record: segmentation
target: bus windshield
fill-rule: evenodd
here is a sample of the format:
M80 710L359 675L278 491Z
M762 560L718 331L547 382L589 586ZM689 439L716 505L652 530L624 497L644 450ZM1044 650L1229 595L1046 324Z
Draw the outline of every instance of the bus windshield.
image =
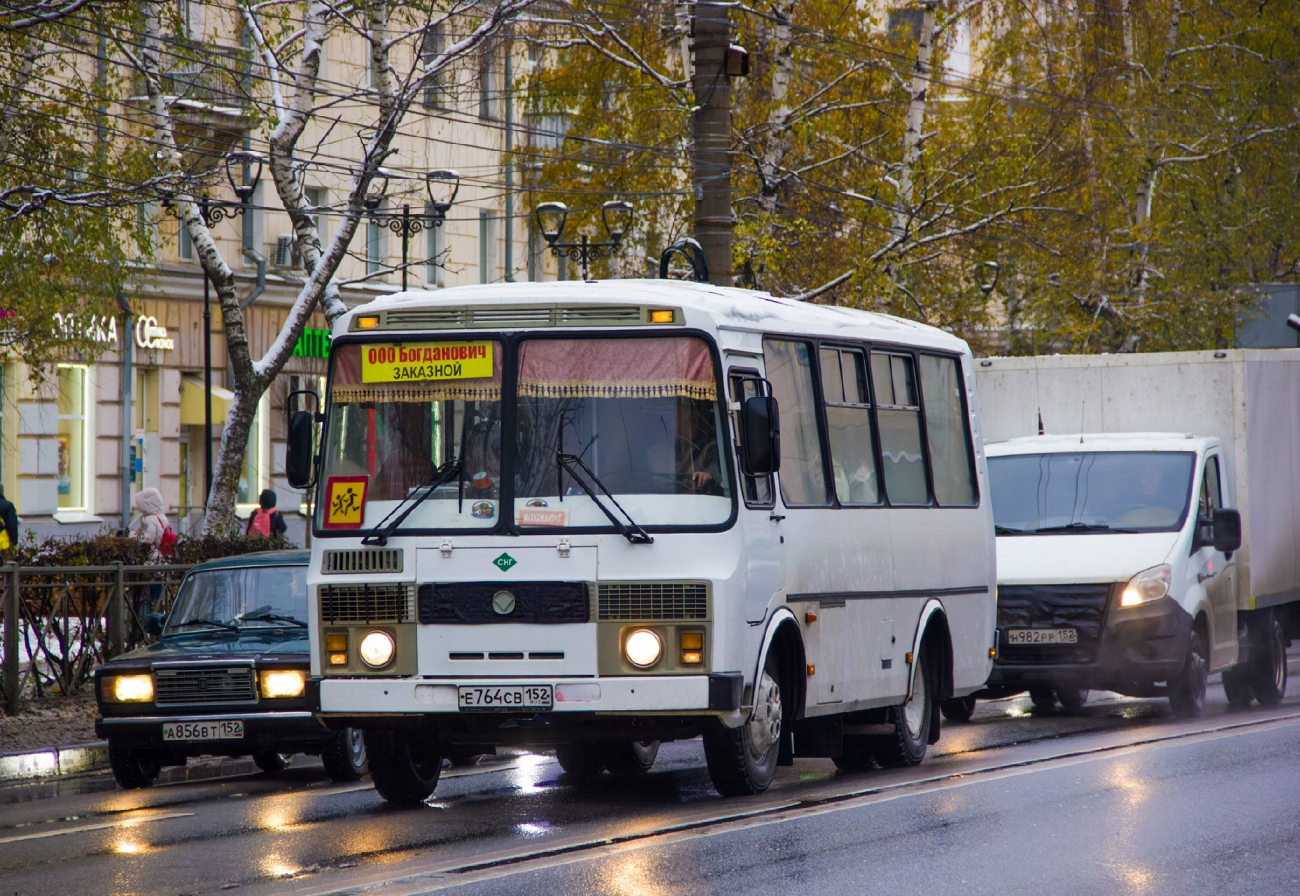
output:
M724 524L731 516L732 502L713 359L706 341L694 336L612 337L524 338L506 359L507 346L494 339L447 341L418 340L339 345L334 353L316 520L320 530L375 530L405 502L423 498L397 531L491 530L503 521L523 529L615 529L608 515L642 526L706 526ZM515 438L502 435L502 408L514 402ZM504 364L514 365L513 394L503 394ZM428 483L445 479L430 492ZM501 471L514 471L507 482Z

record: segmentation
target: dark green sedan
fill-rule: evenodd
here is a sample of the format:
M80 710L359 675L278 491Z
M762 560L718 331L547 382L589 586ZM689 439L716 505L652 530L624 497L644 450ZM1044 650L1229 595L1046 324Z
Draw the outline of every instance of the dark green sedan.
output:
M249 756L266 772L281 771L295 752L320 755L327 773L336 781L355 781L367 773L365 746L360 731L327 729L309 709L304 689L309 675L306 577L309 551L276 551L226 558L197 565L182 581L170 614L162 621L159 642L115 658L95 671L95 691L100 713L95 722L97 735L108 740L111 767L118 783L127 789L151 786L165 765L184 765L189 757L208 755L236 757Z

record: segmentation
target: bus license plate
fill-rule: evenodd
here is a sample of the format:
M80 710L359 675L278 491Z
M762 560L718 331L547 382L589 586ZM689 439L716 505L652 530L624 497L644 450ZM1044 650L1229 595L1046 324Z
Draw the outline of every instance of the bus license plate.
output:
M1008 644L1015 645L1056 644L1069 645L1078 644L1077 630L1073 628L1058 628L1056 629L1045 629L1011 630L1007 632Z
M488 710L551 710L553 706L553 685L495 685L493 686L458 686L458 698L459 708L463 711Z
M239 739L244 739L244 721L239 719L163 722L162 733L163 741L197 741Z

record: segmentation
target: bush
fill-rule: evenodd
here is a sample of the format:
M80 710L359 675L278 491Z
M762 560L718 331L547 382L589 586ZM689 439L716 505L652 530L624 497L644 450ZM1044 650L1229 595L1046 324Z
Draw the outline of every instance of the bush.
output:
M131 566L152 565L153 546L130 535L120 535L106 528L93 535L74 537L47 536L38 540L33 532L28 531L15 548L3 555L4 562L14 562L24 567L106 566L118 561ZM295 547L283 538L271 541L258 537L249 537L242 534L224 535L179 535L172 556L157 562L164 564L190 565L209 560L259 551Z

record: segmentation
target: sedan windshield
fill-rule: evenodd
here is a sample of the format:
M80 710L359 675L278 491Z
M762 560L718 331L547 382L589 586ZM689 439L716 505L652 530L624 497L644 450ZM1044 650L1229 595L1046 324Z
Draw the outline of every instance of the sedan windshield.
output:
M165 634L196 631L206 628L239 628L263 626L280 626L307 619L306 567L301 565L286 566L258 566L207 570L192 573L185 578L167 620Z
M990 457L988 461L994 516L999 534L1011 535L1103 533L1107 531L1175 531L1181 528L1188 506L1195 455L1183 452L1078 452Z

